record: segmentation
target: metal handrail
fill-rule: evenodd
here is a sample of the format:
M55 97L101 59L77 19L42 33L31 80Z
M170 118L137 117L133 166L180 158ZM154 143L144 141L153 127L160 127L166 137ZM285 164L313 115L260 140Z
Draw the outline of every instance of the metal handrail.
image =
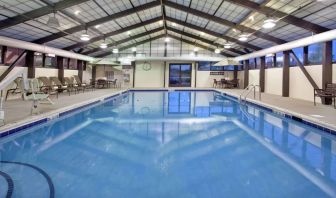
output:
M248 96L252 91L253 90L254 95L254 99L256 99L256 87L260 88L259 89L259 99L261 102L261 87L259 85L254 85L252 84L248 85L240 95L239 98L241 103L242 99L242 96L244 96L245 103ZM252 87L252 89L248 89L251 87Z

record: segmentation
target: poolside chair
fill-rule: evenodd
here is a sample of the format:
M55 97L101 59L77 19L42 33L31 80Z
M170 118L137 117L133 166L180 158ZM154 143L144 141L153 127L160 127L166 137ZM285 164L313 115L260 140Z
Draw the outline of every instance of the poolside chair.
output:
M83 90L84 93L84 88L79 86L78 85L74 83L74 79L69 77L65 77L63 78L66 85L71 88L75 90L75 93L81 91L79 90Z
M33 114L35 109L36 111L37 109L37 113L39 113L38 106L39 108L39 104L54 104L49 97L49 94L44 93L40 91L40 87L39 83L37 79L28 79L26 83L23 79L22 79L20 83L20 88L22 92L22 96L25 101L33 101L31 109L31 114Z
M15 79L14 82L14 87L10 89L7 90L5 99L7 102L8 95L11 94L15 94L13 95L17 94L21 94L21 89L18 87L20 87L19 83L21 82L22 77L19 77Z
M221 81L216 80L218 79L213 79L214 81L213 82L213 86L214 88L221 87Z
M110 81L110 84L115 88L117 88L117 79L113 79L115 80Z
M83 87L84 90L87 89L91 88L92 92L94 90L94 86L89 84L84 83L80 80L79 76L75 75L73 77L75 81L75 85L76 84L81 87Z
M98 89L99 88L103 88L108 87L108 81L106 79L102 78L98 79L96 83Z
M42 84L40 88L40 92L41 91L45 93L48 93L50 95L56 94L57 99L58 97L59 90L58 86L54 86L51 81L51 80L46 77L38 77L38 79Z
M327 98L327 99L331 99L334 104L334 108L336 108L336 84L329 83L326 85L326 89L314 89L314 104L316 107L316 97Z
M58 91L61 92L67 91L69 95L70 97L70 95L73 90L73 89L69 87L66 85L62 84L62 82L57 78L59 77L49 77L50 80L52 84L53 85L58 87Z

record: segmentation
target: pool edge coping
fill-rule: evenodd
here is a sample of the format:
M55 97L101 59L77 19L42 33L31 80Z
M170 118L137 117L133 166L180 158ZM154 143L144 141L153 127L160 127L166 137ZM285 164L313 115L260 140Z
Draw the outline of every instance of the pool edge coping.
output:
M110 99L128 92L131 91L213 91L226 96L232 97L236 100L238 100L239 96L235 94L224 91L226 90L221 90L213 88L127 88L129 89L124 89L89 100L71 105L55 110L37 115L32 117L5 125L0 128L0 138L16 133L34 126L42 124L85 108ZM246 102L250 104L255 105L271 112L282 116L302 123L307 125L318 129L336 136L336 126L329 123L324 122L305 115L266 103L262 101L246 98Z
M123 89L112 93L108 94L92 99L77 103L67 106L54 110L36 115L34 115L31 117L15 122L10 123L0 127L0 139L15 133L19 132L37 125L39 125L69 114L96 104L100 102L108 100L121 95L128 92L130 90L128 89Z

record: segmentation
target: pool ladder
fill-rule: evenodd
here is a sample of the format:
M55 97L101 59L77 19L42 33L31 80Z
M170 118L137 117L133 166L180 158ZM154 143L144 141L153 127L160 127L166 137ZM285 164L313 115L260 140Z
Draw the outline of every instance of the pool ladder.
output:
M246 104L246 100L249 95L253 90L253 96L255 100L256 98L256 88L260 89L259 90L259 99L261 102L261 87L259 85L255 85L252 84L248 85L240 95L239 97L239 101L241 104L242 100L243 97Z

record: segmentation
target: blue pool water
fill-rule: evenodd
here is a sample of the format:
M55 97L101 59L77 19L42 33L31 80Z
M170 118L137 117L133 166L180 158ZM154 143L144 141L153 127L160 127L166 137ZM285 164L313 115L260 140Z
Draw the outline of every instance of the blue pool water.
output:
M295 121L280 117L252 106L242 106L230 99L209 91L185 91L165 92L157 91L145 92L129 92L117 98L49 122L13 136L0 139L0 197L6 197L7 192L14 197L64 197L68 198L81 197L121 197L158 198L165 197L184 198L209 197L213 198L234 197L313 197L336 197L336 138Z

